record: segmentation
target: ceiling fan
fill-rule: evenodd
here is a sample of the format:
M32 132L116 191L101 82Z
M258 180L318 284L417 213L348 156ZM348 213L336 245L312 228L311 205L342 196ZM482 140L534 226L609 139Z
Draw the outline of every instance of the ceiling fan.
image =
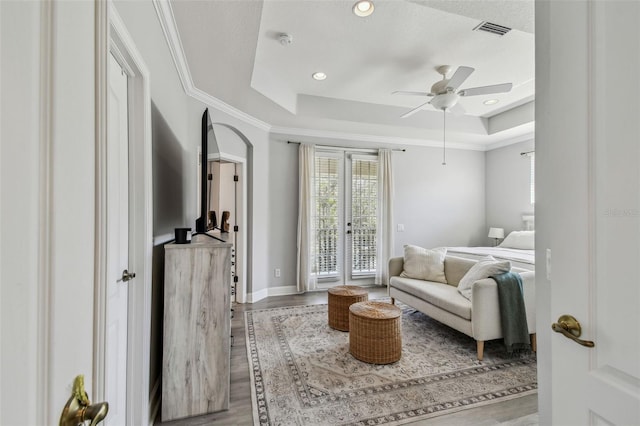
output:
M396 91L392 94L400 94L432 97L432 99L418 106L402 115L401 117L404 118L414 114L427 105L430 104L436 108L443 111L443 160L442 165L446 165L446 111L449 110L455 112L464 113L464 108L458 104L460 97L465 96L473 96L509 92L512 88L512 83L506 83L494 85L463 89L456 92L458 88L473 72L475 68L464 66L460 66L449 80L446 77L451 70L451 66L447 65L443 65L436 68L436 71L444 77L441 80L433 84L430 92Z
M474 68L465 66L460 66L455 72L449 80L446 76L451 72L451 66L447 65L443 65L436 68L436 71L444 77L441 80L432 85L431 92L396 91L392 94L400 94L418 96L425 96L432 97L432 99L414 108L401 116L403 118L413 115L425 106L429 104L440 110L450 110L455 107L455 109L463 113L464 109L458 103L460 97L469 96L485 95L489 94L509 92L512 87L512 83L506 83L494 85L463 89L456 91L461 84L474 72Z

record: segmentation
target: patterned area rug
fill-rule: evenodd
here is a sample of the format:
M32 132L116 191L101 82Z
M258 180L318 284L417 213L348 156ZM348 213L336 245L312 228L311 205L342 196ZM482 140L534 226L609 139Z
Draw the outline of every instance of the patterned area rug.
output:
M349 354L349 333L333 330L327 324L327 304L251 311L246 312L247 348L251 374L255 425L357 425L402 424L527 395L537 392L536 359L534 353L512 357L506 354L501 340L486 342L483 362L477 360L475 342L469 337L447 327L403 304L402 329L403 349L401 361L387 365L374 365L361 362Z

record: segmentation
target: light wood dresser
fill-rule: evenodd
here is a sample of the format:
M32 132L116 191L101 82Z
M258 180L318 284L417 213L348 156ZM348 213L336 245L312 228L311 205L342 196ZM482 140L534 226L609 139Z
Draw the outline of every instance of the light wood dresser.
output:
M230 382L230 320L231 244L218 242L205 236L198 236L200 240L187 244L166 244L165 249L165 266L162 388L162 422L228 409Z

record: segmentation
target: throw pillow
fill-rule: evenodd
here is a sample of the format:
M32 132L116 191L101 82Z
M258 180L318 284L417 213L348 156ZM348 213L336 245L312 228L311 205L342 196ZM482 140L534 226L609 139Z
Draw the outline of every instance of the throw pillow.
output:
M508 235L498 247L506 248L521 249L533 250L535 247L535 231L514 231L508 234Z
M400 276L408 278L412 278L443 283L447 283L444 271L444 262L446 254L446 248L428 249L411 245L404 245L404 262L403 271Z
M511 265L510 261L498 261L491 256L487 256L479 261L469 269L460 281L458 287L458 292L467 299L471 300L472 284L478 280L488 278L495 275L511 271Z

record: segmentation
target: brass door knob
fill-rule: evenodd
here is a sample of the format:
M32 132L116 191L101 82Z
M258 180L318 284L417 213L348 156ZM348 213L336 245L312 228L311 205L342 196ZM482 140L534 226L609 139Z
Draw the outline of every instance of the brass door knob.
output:
M72 395L63 409L59 423L59 426L77 426L80 424L84 425L86 421L90 421L90 426L94 426L101 422L106 416L108 412L108 403L104 402L93 404L90 403L88 396L84 388L84 376L80 375L75 378L73 388Z
M566 337L585 347L594 347L595 345L593 341L578 339L581 335L581 327L580 323L576 319L576 318L570 315L563 315L559 317L557 322L552 324L553 331L563 334Z

